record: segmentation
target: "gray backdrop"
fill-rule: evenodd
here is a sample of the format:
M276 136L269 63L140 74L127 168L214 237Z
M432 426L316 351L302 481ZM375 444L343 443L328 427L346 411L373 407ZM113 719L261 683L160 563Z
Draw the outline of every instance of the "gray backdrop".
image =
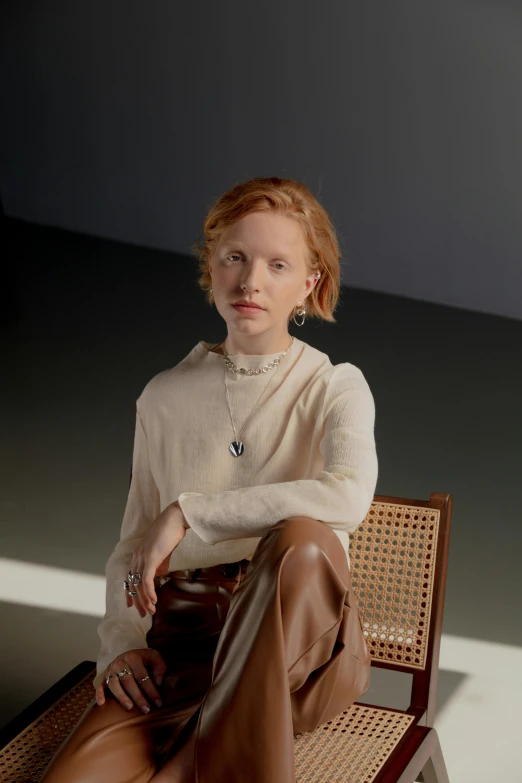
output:
M503 0L487 2L396 0L319 2L283 0L178 3L171 0L8 1L3 3L0 36L3 111L0 180L5 213L23 219L186 254L200 232L204 214L214 199L235 182L253 176L279 175L299 178L323 201L340 234L343 251L343 282L348 285L522 319L522 151L522 4Z

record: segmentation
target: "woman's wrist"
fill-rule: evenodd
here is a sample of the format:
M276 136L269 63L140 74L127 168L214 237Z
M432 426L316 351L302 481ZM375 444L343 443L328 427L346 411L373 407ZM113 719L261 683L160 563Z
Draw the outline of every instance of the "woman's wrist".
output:
M187 529L191 528L190 527L190 526L184 515L180 505L179 506L178 500L177 500L170 504L172 508L176 509L177 513L179 513L179 515L182 521L183 526Z

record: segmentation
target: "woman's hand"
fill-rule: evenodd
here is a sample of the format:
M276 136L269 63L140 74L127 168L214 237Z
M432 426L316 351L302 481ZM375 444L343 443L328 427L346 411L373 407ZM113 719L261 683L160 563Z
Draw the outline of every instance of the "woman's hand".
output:
M125 592L128 609L134 604L143 618L148 610L151 615L155 613L155 606L157 599L154 583L154 578L156 574L162 575L168 572L170 555L184 537L189 526L177 501L164 509L141 540L139 545L134 551L130 567L129 574L141 574L141 582L137 585L129 583L130 590ZM130 591L137 592L137 596L131 596Z
M150 712L150 706L144 694L159 707L163 706L162 701L154 682L159 685L166 670L166 664L159 651L149 648L134 649L117 656L104 672L104 680L96 690L96 701L101 707L105 702L105 689L110 690L113 695L126 709L130 710L134 705L138 707L145 713ZM105 680L110 674L115 675L127 668L132 674L125 674L120 677L112 676L107 685ZM146 667L150 666L150 674ZM146 678L144 682L139 682L144 678Z

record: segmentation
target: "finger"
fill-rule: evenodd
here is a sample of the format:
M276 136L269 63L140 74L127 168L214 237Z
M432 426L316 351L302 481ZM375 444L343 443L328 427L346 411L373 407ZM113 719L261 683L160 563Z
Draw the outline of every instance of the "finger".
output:
M113 695L125 709L130 710L134 706L126 691L122 687L121 682L121 678L112 678L109 682L107 687Z
M138 587L134 587L133 591L138 594L135 596L130 596L130 599L133 603L130 605L134 605L136 609L142 618L146 616L147 613L140 598L139 594Z
M150 602L147 595L143 582L141 584L135 587L135 590L138 592L138 596L134 600L138 599L143 610L145 616L150 606ZM152 615L155 612L151 612Z
M132 674L126 674L119 678L120 685L131 698L134 704L146 714L150 712L150 706L144 694L136 682L134 670Z
M100 706L104 704L105 700L104 686L102 683L96 690L96 700L98 705Z
M127 608L134 606L142 618L146 616L146 611L143 604L139 594L139 586L136 586L129 582L129 591L126 591L126 598ZM133 573L140 573L131 568L129 571L129 575ZM130 595L134 592L137 595Z
M154 702L158 708L162 706L162 700L160 695L154 684L154 683L143 663L139 660L133 667L134 676L139 688L140 688L150 702Z
M139 594L133 599L135 600L139 598L140 605L143 609L144 612L143 617L148 611L151 615L155 613L155 606L156 600L152 601L151 600L149 593L145 584L145 579L144 572L147 568L143 565L137 572L142 575L140 584L134 587L135 591ZM153 599L156 599L155 594Z
M157 685L160 685L163 679L167 666L163 656L156 650L152 648L147 648L144 652L146 661L148 660L153 679Z
M141 583L137 585L129 584L131 591L138 594L135 596L130 596L138 612L142 618L146 616L147 612L147 600L145 592L141 581ZM133 562L129 570L129 574L142 574L142 567Z
M131 609L134 605L138 613L143 617L147 614L140 601L138 593L138 589L133 585L131 585L132 590L125 590L125 601L127 605L127 609ZM136 595L131 595L131 592L136 593Z

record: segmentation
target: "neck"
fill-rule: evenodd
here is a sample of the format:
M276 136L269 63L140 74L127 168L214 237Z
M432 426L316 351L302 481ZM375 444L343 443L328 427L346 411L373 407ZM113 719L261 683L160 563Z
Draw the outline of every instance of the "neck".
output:
M223 345L228 355L241 355L245 356L252 355L269 355L286 351L292 345L292 336L288 333L279 338L267 339L262 334L255 342L251 340L238 339L233 336L228 335L224 342L219 347L221 352L223 352Z

